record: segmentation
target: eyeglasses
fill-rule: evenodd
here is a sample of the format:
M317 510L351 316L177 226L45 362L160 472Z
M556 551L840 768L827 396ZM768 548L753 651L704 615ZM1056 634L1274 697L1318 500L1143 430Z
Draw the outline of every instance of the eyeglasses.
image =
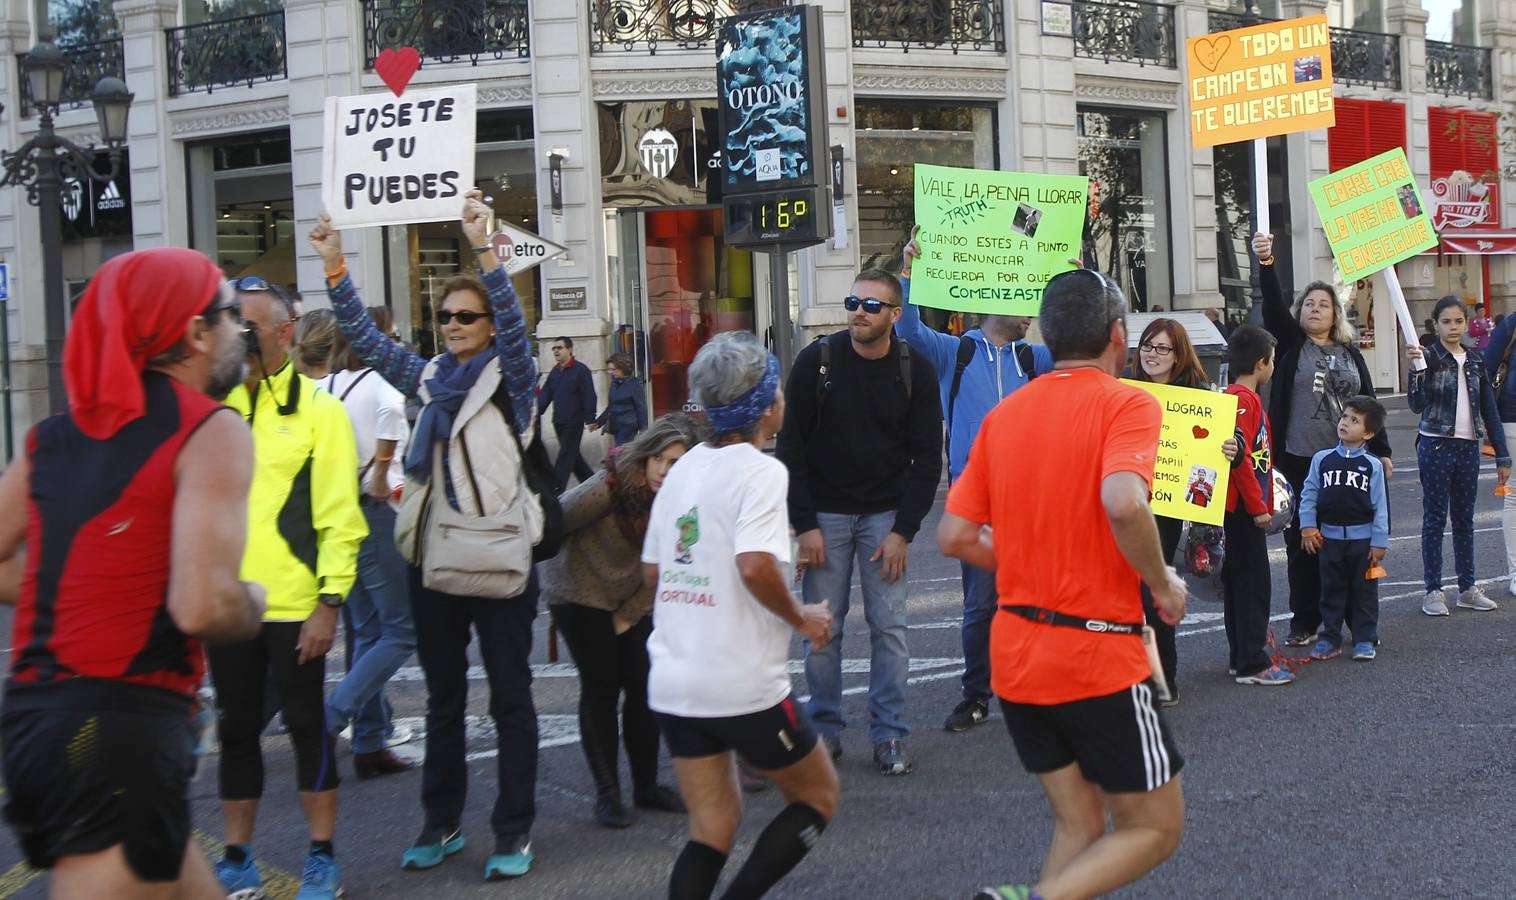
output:
M489 314L470 310L464 310L455 312L447 310L440 310L436 315L438 323L442 325L448 325L455 317L461 325L469 326L482 319L487 318Z
M1148 353L1153 353L1159 356L1164 357L1168 356L1175 352L1173 346L1157 345L1150 342L1144 342L1139 345L1139 349L1143 352Z
M851 295L843 299L843 304L846 310L850 312L857 311L861 306L865 312L871 315L878 315L886 308L897 308L896 304L888 303L875 298L861 298Z
M264 292L273 290L271 286L262 276L248 275L235 279L230 282L234 290L241 292Z
M240 302L233 301L231 302L214 305L205 310L200 316L207 320L211 320L220 313L226 311L231 311L230 319L237 321L242 320L241 306Z

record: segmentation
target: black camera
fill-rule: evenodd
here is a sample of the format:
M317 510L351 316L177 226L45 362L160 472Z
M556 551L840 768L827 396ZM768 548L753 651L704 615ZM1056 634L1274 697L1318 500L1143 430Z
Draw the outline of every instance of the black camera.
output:
M253 356L261 356L261 346L256 328L251 322L244 321L243 325L244 327L242 334L247 354Z

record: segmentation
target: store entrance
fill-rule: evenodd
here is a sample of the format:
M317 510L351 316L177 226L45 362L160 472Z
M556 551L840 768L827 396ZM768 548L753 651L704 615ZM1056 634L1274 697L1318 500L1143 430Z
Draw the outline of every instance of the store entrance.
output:
M617 296L612 306L617 320L612 349L632 356L648 389L652 416L692 408L688 391L688 367L701 346L715 334L731 331L755 332L767 322L758 322L753 253L725 246L721 208L713 208L624 210L609 214L607 233L611 279Z

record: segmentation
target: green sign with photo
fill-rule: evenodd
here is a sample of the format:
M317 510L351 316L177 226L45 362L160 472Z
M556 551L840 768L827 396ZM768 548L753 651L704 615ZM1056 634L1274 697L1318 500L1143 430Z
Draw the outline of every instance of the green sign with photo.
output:
M1038 313L1044 285L1052 276L1072 268L1069 260L1078 257L1088 209L1088 179L1084 177L1008 172L917 164L914 168L917 241L921 254L912 267L911 300L918 305L971 313L1034 316Z
M1354 282L1436 246L1438 241L1426 206L1413 177L1403 148L1396 149L1309 182L1309 190L1345 283Z

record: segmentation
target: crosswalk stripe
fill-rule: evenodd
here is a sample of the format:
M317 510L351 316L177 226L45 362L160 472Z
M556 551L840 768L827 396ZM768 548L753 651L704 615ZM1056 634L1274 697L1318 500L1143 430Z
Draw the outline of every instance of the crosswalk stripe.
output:
M0 875L0 898L10 897L24 889L44 873L40 870L34 869L25 861L17 863Z

